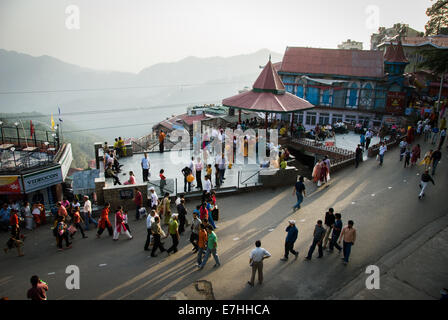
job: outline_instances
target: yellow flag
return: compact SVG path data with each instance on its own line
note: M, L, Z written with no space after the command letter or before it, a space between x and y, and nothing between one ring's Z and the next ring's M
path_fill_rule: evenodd
M51 128L54 132L55 128L55 124L53 116L53 114L51 114Z

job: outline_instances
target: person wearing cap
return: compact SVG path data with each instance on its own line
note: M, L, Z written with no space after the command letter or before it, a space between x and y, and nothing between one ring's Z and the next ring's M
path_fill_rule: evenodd
M95 224L95 228L97 228L98 224L98 222L94 219L92 217L92 212L91 201L90 201L88 196L86 194L84 197L84 208L83 206L85 225L85 230L88 231L90 222Z
M172 214L168 224L168 232L172 239L172 245L167 251L168 254L172 253L171 252L175 253L179 250L177 248L179 241L180 236L179 234L179 230L178 215L179 214L176 213Z
M304 259L310 261L313 253L317 244L318 247L318 258L322 258L323 256L323 248L322 243L326 232L322 225L322 220L318 220L313 234L313 241L308 252L308 256Z
M256 248L251 251L250 256L249 264L252 268L252 272L251 279L248 283L252 288L254 286L255 276L255 275L258 270L258 276L259 284L261 285L263 281L263 260L268 258L272 256L271 255L268 251L261 247L261 242L262 241L258 240L255 242Z
M288 220L289 224L285 231L287 232L287 236L285 242L285 252L284 257L280 260L283 261L287 261L288 259L289 252L291 252L295 257L296 260L300 252L294 250L294 244L297 239L298 234L298 230L295 224L295 220Z

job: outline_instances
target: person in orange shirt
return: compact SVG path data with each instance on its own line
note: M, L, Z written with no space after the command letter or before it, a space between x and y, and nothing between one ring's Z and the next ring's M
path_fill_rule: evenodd
M66 220L68 215L67 210L61 203L62 202L58 202L57 204L58 212L58 216L64 217L63 218L64 222Z
M203 223L202 225L201 223L199 232L198 249L197 262L199 267L202 263L202 258L207 248L208 235L206 229L206 227Z
M81 222L85 223L84 222L80 216L79 207L76 207L76 209L74 209L73 218L73 225L78 231L79 229L82 235L82 238L87 238L87 237L84 233L84 231L81 225ZM76 230L74 233L69 236L72 238L73 238L76 232Z
M11 231L12 236L16 239L19 240L20 235L20 231L18 214L17 210L13 209L11 211L10 221Z
M100 237L105 228L107 228L110 236L114 235L113 234L112 224L111 223L108 216L110 209L110 203L107 202L105 205L104 209L102 211L100 218L98 222L98 227L97 238L101 238Z
M40 211L40 224L43 225L41 224L46 224L46 214L44 205L40 202L39 201L37 205Z

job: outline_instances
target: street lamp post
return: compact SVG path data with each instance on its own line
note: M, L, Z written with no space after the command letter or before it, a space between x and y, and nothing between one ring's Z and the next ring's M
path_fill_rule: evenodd
M12 147L10 149L13 153L14 163L15 167L17 167L15 155L15 149L16 148Z
M3 125L3 121L0 121L0 128L2 136L2 144L4 144L4 138Z
M19 126L18 128L19 123L17 122L14 123L14 124L16 127L17 133L18 145L20 148L20 141Z

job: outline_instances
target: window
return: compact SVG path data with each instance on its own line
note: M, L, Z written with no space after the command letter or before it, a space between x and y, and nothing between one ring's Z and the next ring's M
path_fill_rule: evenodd
M301 98L305 97L304 96L304 85L303 80L299 80L297 86L296 95Z
M331 103L331 89L329 88L325 88L327 89L322 89L320 90L321 94L320 99L320 104L323 105L329 106Z
M333 106L336 107L341 107L339 108L345 107L346 97L346 89L340 88L334 88L333 91Z
M316 123L316 113L314 112L307 112L306 115L306 125L315 125Z
M330 116L328 113L320 113L319 116L319 125L325 125L329 124Z
M341 122L343 121L343 115L341 114L333 114L332 117L332 123Z
M298 112L298 124L303 124L304 117L304 113L302 112Z
M352 124L356 124L356 116L354 115L346 115L345 118L345 122L352 123Z
M293 85L285 85L285 91L290 93L293 94L293 89L294 89Z
M352 83L350 87L349 86L347 101L347 106L356 107L358 104L358 86L356 83Z
M319 88L313 87L308 86L307 89L306 96L306 100L308 100L311 104L316 105L320 104L319 103Z
M373 98L374 94L373 87L371 83L366 83L361 91L360 100L360 105L369 109L373 106Z

